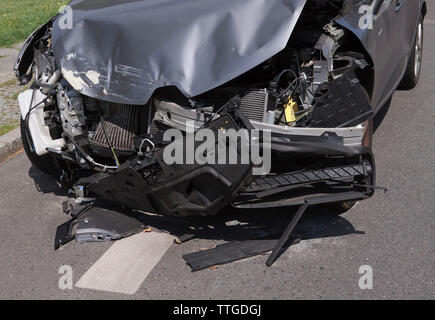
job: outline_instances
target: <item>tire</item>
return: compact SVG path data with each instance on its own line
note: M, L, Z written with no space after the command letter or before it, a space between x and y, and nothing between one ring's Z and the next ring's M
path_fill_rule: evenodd
M49 154L41 156L38 156L35 152L31 151L30 144L29 146L29 141L32 141L30 136L27 140L28 134L22 117L20 120L20 124L21 138L24 150L26 154L32 165L40 170L45 173L56 176L60 173L58 165L53 157Z
M351 209L356 205L357 201L348 201L346 202L342 202L330 203L321 205L321 207L326 209L331 212L335 214L340 215L345 213Z
M416 87L418 83L420 76L421 72L423 51L424 37L424 33L423 16L420 16L420 21L417 30L415 39L408 62L406 70L403 78L399 86L399 89L410 90Z

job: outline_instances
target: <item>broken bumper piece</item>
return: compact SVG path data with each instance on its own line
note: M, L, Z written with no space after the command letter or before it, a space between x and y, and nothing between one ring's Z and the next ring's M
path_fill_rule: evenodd
M330 195L331 197L325 197L325 203L329 202L344 201L335 199L333 195L342 194L346 194L346 201L367 199L372 196L374 192L375 174L374 164L371 157L369 153L365 157L361 156L361 162L357 164L325 168L324 169L306 170L295 172L259 177L243 190L238 198L233 201L232 206L239 208L268 208L290 206L299 206L304 204L307 198Z
M331 195L330 199L334 200L333 195L347 193L346 200L362 200L372 196L375 188L375 164L370 149L365 147L351 147L340 145L340 140L329 139L329 142L301 141L281 143L280 155L308 154L310 158L322 158L326 164L322 166L315 162L316 168L257 176L252 175L253 164L179 165L166 165L163 159L164 147L139 156L126 162L112 174L101 173L79 180L78 185L88 193L134 210L174 216L207 215L214 215L230 204L238 208L261 208L303 205L305 197ZM228 113L206 125L214 130L223 127L237 129L250 127L250 123L237 115ZM158 146L159 142L155 140L151 145ZM331 165L335 163L341 163L341 165Z
M112 174L101 173L79 180L77 184L84 188L87 192L131 209L166 215L184 216L195 215L212 215L217 213L237 197L240 190L252 182L252 163L228 165L219 163L216 158L215 164L177 164L167 165L163 159L166 146L162 145L162 141L144 138L153 148L160 148L140 155L126 162ZM229 130L252 129L251 123L235 108L222 113L218 119L208 123L204 127L216 133L215 150L219 149L218 130ZM186 137L183 137L181 143L186 147ZM240 144L237 151L238 158L241 154ZM226 154L231 154L228 148ZM140 149L144 145L140 143Z
M75 239L78 242L105 242L119 239L133 235L144 230L145 226L140 220L138 215L118 207L109 206L101 201L97 200L85 205L80 205L72 210L71 214L73 218L58 227L56 233L54 246L55 250Z

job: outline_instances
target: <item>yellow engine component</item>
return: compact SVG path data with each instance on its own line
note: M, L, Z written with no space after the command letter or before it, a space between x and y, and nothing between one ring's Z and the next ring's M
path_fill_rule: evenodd
M288 103L284 106L284 112L286 124L287 123L295 122L296 120L296 118L295 114L298 110L298 106L296 102L291 98L290 98Z

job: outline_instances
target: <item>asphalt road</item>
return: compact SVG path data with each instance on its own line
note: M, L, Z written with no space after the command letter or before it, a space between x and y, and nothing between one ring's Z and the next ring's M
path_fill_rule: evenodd
M391 104L382 111L383 120L374 135L374 152L376 157L378 185L388 187L389 193L377 192L372 199L362 202L339 218L322 209L316 209L304 218L296 231L305 237L302 242L289 248L270 269L265 266L266 256L259 256L219 267L192 273L180 256L242 236L246 224L232 224L227 228L218 227L225 221L235 220L257 224L278 220L280 225L284 225L288 212L266 211L225 212L219 219L209 222L218 225L214 231L182 245L172 245L134 295L128 295L84 289L61 290L58 285L60 275L58 271L61 265L71 265L75 283L112 244L108 243L71 243L55 252L53 248L54 234L57 226L67 220L61 209L61 203L67 197L57 187L55 181L31 167L23 153L0 165L0 299L107 299L305 299L435 299L434 218L435 196L434 198L435 136L435 15L431 13L430 20L426 27L424 61L421 82L414 91L396 91ZM358 284L360 278L359 267L367 264L373 268L373 289L361 290ZM158 221L151 226L168 231L173 230Z

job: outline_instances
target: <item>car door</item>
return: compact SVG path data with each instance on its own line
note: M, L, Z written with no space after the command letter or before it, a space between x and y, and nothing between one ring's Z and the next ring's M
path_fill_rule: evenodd
M376 111L388 100L398 86L403 74L403 56L401 48L400 50L402 24L403 20L401 14L404 11L398 10L398 5L403 1L410 2L405 0L381 0L375 1L374 14L373 29L369 31L369 41L372 42L375 68L374 90L372 98L372 104Z
M403 54L398 54L398 45L400 37L401 27L401 21L400 16L396 10L397 0L353 0L353 8L335 21L352 32L358 37L372 59L374 67L374 80L371 102L375 112L385 103L392 94L400 82L401 74L400 62ZM372 23L364 25L362 22L367 21L368 18ZM406 1L416 1L414 0L403 0Z
M421 6L421 0L397 0L396 9L398 15L401 20L401 29L399 41L398 46L398 52L400 52L401 58L400 62L402 73L405 71L408 61L411 50L415 44L415 36L417 28L419 21Z

